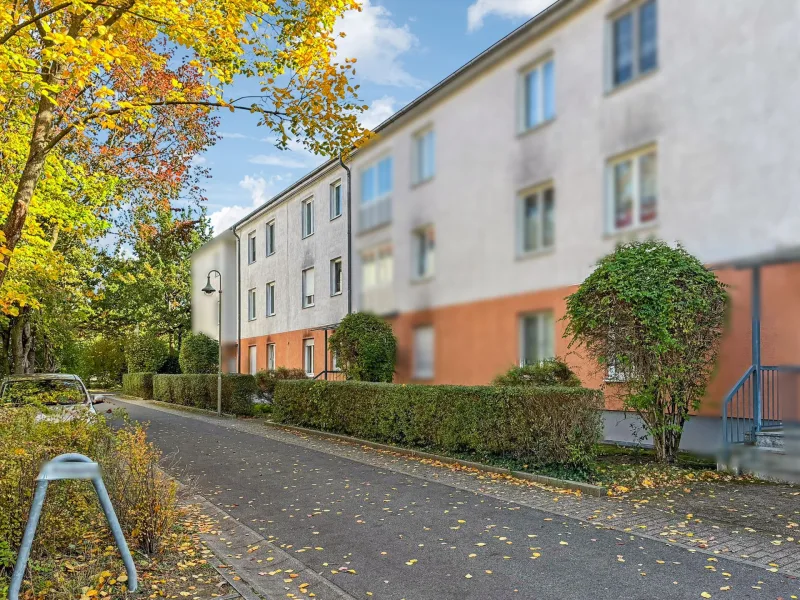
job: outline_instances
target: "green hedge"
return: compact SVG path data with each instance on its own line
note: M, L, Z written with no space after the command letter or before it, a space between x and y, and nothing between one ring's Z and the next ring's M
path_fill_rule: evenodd
M129 373L122 376L122 389L124 394L140 397L144 399L153 399L153 373Z
M274 393L277 382L284 380L308 380L308 376L303 369L299 368L291 369L284 367L279 367L273 370L260 371L256 373L255 378L260 391L266 395L270 396Z
M165 375L153 376L153 399L174 404L212 410L217 410L217 375L211 374L193 374ZM226 413L240 415L253 415L253 400L260 394L254 377L250 375L236 374L223 374L222 379L222 410Z
M491 386L471 387L444 385L402 385L355 382L305 381L281 381L276 384L273 413L276 421L345 434L369 440L415 447L437 448L449 452L475 452L522 458L534 465L588 466L593 461L595 444L602 438L601 410L603 403L600 391L563 387L503 387Z

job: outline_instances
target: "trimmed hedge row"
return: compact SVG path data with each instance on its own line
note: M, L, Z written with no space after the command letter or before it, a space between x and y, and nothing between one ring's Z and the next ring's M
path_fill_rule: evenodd
M180 375L154 375L153 380L153 399L158 401L211 410L217 410L217 374L182 374ZM260 394L254 377L250 375L238 374L222 374L222 410L226 413L240 415L253 415L253 401Z
M308 380L308 376L303 369L299 368L291 369L284 367L279 367L274 370L259 371L255 374L256 382L261 392L270 397L274 393L277 382L284 380Z
M603 405L601 392L595 390L563 387L519 387L431 385L401 385L357 382L303 381L278 381L273 400L273 417L279 422L350 435L368 440L414 447L436 448L451 452L477 452L525 459L534 465L588 466L593 461L595 444L602 438L601 410Z
M122 379L122 389L124 394L149 399L153 399L153 381L154 373L145 372L141 373L131 373L123 374Z

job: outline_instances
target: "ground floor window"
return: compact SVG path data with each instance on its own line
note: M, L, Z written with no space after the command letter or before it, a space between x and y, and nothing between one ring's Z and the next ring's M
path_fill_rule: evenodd
M414 379L433 379L434 375L434 365L435 345L434 330L433 326L427 325L414 328L413 337L412 371Z
M555 356L554 343L554 320L552 312L547 311L527 314L520 317L520 365L522 366L539 363Z
M305 372L307 376L312 377L315 375L314 368L314 339L304 339L303 344L303 363Z
M252 345L248 347L249 374L255 374L257 371L257 345Z
M276 347L274 343L272 343L267 345L267 370L275 370L276 366L276 362L275 357Z

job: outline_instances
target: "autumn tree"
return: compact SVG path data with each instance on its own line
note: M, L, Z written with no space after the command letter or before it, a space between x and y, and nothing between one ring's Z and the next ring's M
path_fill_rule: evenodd
M359 8L357 0L228 0L221 3L208 0L121 0L117 2L74 0L0 0L0 115L19 114L26 117L12 121L2 115L2 125L11 129L21 159L0 199L2 225L0 286L7 285L8 269L25 232L26 221L47 177L48 158L69 145L81 159L77 164L120 165L131 152L150 159L157 168L125 174L116 184L128 188L128 198L137 198L137 179L156 174L166 186L172 177L182 178L193 148L187 147L183 162L162 164L155 131L162 123L207 114L213 109L246 110L257 115L258 123L276 133L281 148L295 137L313 152L330 155L351 146L362 134L356 118L361 107L348 80L353 68L351 60L337 59L333 24L346 10ZM258 77L261 91L254 97L232 98L225 91L235 77ZM139 195L139 202L160 204L167 211L170 195Z

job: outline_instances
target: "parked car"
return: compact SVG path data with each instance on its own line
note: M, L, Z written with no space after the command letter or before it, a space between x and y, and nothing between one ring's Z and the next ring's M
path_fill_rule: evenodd
M91 396L80 377L72 374L30 374L28 375L16 375L5 378L0 386L0 406L7 405L16 406L31 405L43 407L43 418L50 420L70 420L90 414L96 414L94 404L103 402L102 395Z

